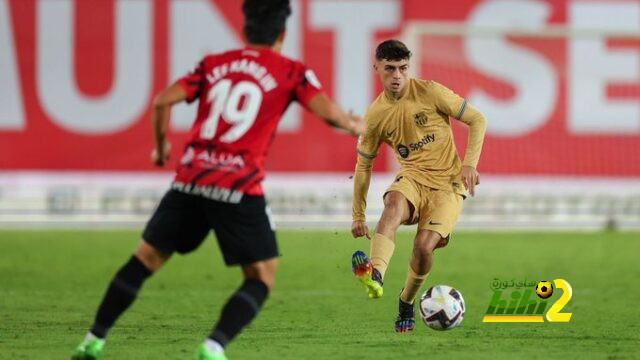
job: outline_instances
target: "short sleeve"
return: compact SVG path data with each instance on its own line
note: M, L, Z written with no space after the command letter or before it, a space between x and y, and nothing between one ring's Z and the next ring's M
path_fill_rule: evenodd
M297 83L294 88L294 93L295 99L299 102L304 106L307 107L310 100L317 94L323 92L322 86L316 76L313 70L309 69L305 67L301 67L301 75L297 81Z
M187 92L187 96L186 101L190 103L197 99L200 95L204 86L204 59L194 67L194 69L181 78L176 81L176 84L180 85Z
M435 90L434 94L436 98L436 103L439 110L457 119L461 118L466 106L466 100L448 88L436 82L432 82Z

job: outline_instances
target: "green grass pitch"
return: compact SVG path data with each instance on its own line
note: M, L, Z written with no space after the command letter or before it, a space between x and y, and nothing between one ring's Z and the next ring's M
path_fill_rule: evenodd
M436 251L434 269L426 285L445 284L458 288L466 299L467 311L462 327L446 332L432 331L419 322L413 334L395 334L393 328L398 294L403 283L411 246L412 232L402 232L385 281L385 296L371 301L351 274L350 257L355 249L368 250L368 240L354 240L346 232L280 231L279 236L281 255L276 287L260 315L226 350L230 359L343 359L366 358L378 359L579 358L616 359L640 357L640 289L636 283L640 277L640 233L458 233L447 248ZM0 359L66 359L85 334L108 282L137 244L140 231L34 231L0 231ZM224 267L216 242L210 237L199 250L187 256L176 256L145 285L136 302L112 329L102 359L190 359L197 346L209 332L224 302L241 281L239 269ZM492 295L489 285L495 277L503 279L522 278L541 280L566 279L573 287L573 297L563 310L573 314L569 323L483 323L482 319Z

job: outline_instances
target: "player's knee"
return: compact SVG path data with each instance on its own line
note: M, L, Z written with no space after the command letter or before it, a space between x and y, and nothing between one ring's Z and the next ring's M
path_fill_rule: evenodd
M171 254L166 254L161 252L150 245L143 240L140 245L136 250L135 255L146 268L153 272L157 271L169 258Z
M383 202L386 210L387 208L395 210L397 209L401 209L401 206L405 200L405 197L400 193L396 191L392 191L387 193L384 197Z
M402 221L404 209L397 203L390 203L385 205L380 221L384 227L389 227L397 227L396 228L400 226Z
M414 248L413 250L416 255L423 257L431 256L438 245L442 239L440 235L434 232L430 232L429 234L425 234L425 236L417 236L414 242Z
M272 290L275 284L275 273L269 273L261 272L254 275L248 275L244 277L247 278L251 278L260 281L266 285L269 292Z
M262 261L247 265L243 267L243 271L245 278L252 278L260 281L264 283L270 291L273 287L275 283L275 277L277 265L277 260L272 259L270 260Z
M155 272L161 268L164 263L164 261L157 257L146 254L141 254L137 251L135 255L137 257L144 266L152 272Z
M413 251L414 255L418 257L419 258L423 258L432 256L434 248L430 246L429 242L423 241L415 241Z
M380 221L383 227L388 228L394 232L406 219L411 213L411 206L403 195L396 191L391 191L384 196L384 209Z

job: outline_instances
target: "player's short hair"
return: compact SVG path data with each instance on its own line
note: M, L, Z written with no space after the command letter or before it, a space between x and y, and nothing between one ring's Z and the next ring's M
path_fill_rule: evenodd
M406 46L405 44L398 40L394 39L389 39L379 44L376 49L376 60L390 60L388 61L406 60L410 59L412 54Z
M286 20L291 13L290 0L245 0L242 8L245 18L244 33L249 43L254 44L268 45L270 46L274 44L279 36L285 29Z

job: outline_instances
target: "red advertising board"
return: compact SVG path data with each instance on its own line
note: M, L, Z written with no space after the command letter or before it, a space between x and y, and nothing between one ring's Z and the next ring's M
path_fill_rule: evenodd
M405 40L414 52L413 71L417 76L437 80L462 95L488 116L489 128L479 168L485 174L522 174L640 176L640 1L470 1L365 1L293 0L294 14L289 22L285 52L302 60L315 71L327 92L345 106L360 114L381 89L371 68L373 50L379 41L393 36ZM241 43L242 18L239 1L175 0L0 0L0 170L152 170L149 158L152 142L149 109L153 95L195 64L204 53L229 49ZM267 169L279 171L352 171L355 160L355 140L328 127L298 107L287 117L270 151ZM190 116L187 108L174 113L176 122L170 131L176 160ZM465 126L454 126L459 150L464 150ZM375 165L378 170L391 169L389 156L381 156Z

